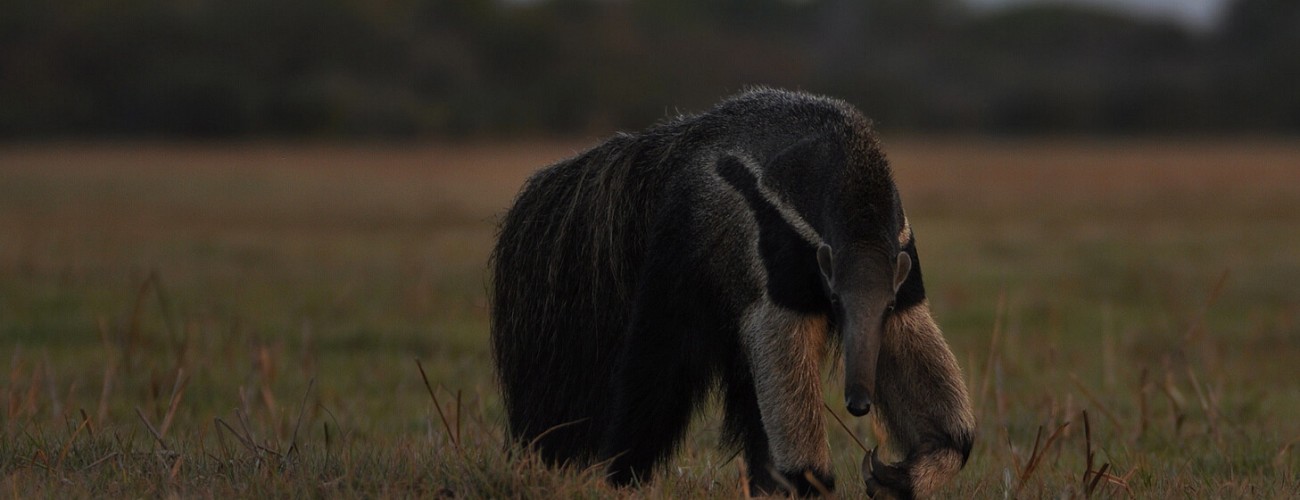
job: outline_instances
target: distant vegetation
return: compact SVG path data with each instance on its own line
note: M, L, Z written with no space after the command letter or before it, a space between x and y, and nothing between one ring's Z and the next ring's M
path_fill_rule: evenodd
M1296 132L1300 125L1300 4L1291 0L1238 0L1215 31L1195 34L1177 26L1066 6L1028 6L977 16L955 0L797 1L763 0L534 0L114 0L0 0L0 137L97 136L489 136L587 133L640 127L680 110L696 110L749 84L769 84L836 94L861 106L890 130L1044 132Z

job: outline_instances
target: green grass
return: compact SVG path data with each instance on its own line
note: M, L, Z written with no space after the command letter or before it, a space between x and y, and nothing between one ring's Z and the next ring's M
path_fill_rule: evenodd
M582 148L582 143L453 146L45 145L0 148L0 494L9 497L305 497L328 496L475 497L738 496L740 465L717 446L718 413L707 408L693 426L687 445L656 481L637 491L614 491L592 470L551 470L506 445L487 349L485 262L496 218L529 171ZM1294 497L1300 494L1300 287L1300 148L1281 142L886 140L918 241L933 307L968 378L981 429L970 463L945 493L954 497ZM857 464L864 454L834 422L830 433L842 495L863 495ZM866 420L853 420L835 403L840 381L828 373L827 400L858 437L873 439Z

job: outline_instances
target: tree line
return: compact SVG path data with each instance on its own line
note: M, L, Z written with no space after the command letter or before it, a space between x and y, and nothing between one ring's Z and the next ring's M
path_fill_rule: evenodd
M696 110L749 85L783 86L836 95L861 107L887 129L917 131L980 131L997 133L1300 132L1300 2L1289 0L1237 0L1214 30L1199 33L1174 24L1061 5L1028 5L979 14L949 0L0 0L0 137L453 136L566 135L642 127L678 112Z

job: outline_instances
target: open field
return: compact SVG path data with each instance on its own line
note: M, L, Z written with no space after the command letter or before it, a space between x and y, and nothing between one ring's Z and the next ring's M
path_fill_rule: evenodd
M485 261L498 217L528 172L587 146L580 142L447 145L0 145L0 495L8 497L315 497L319 496L594 497L639 493L655 497L738 496L740 471L730 453L716 449L718 414L707 410L696 422L687 446L657 481L635 493L605 487L596 471L549 471L522 454L507 454L487 348ZM1300 142L1292 141L997 141L885 139L916 234L934 311L966 373L981 426L970 462L949 490L953 497L1300 497ZM858 468L863 452L843 428L830 425L842 495L863 496ZM838 378L827 374L827 402L845 421ZM848 426L870 444L869 424L861 418Z

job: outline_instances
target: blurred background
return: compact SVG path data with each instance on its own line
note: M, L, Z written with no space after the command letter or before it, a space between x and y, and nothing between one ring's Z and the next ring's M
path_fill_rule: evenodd
M696 111L751 84L783 86L836 95L860 106L886 129L901 131L1018 133L1293 133L1300 125L1300 3L1287 0L129 0L0 0L0 137L411 137L555 136L637 129L681 110Z

